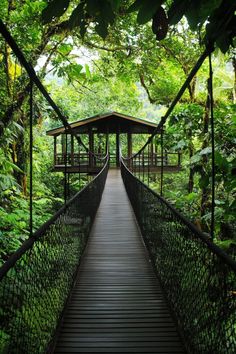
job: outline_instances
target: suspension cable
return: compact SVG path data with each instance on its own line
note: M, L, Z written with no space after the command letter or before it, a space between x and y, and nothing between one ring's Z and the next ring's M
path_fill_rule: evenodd
M164 157L163 140L163 126L161 129L161 170L160 187L160 195L163 196L163 183L164 167Z
M164 125L172 112L184 93L186 89L189 85L193 78L196 74L205 60L209 55L210 53L214 51L214 47L210 44L204 51L199 58L186 79L184 83L177 94L164 116L162 116L160 121L154 130L152 134L147 140L146 142L138 152L134 154L129 158L127 159L131 159L133 158L143 151L149 143L151 143L154 137L160 130Z
M211 135L212 155L212 161L211 159L212 167L212 186L211 184L212 189L211 210L211 227L210 231L212 239L213 241L214 237L215 217L215 142L214 121L214 111L213 107L214 103L213 92L213 77L212 62L211 53L209 53L209 91L211 120Z
M5 25L0 18L0 32L5 39L8 44L12 49L19 61L27 72L30 78L35 84L43 95L47 101L57 114L58 118L63 122L64 127L68 129L69 133L75 137L80 145L82 145L85 150L89 153L95 156L94 152L90 151L82 141L80 137L75 133L68 122L67 118L64 116L59 108L48 93L44 86L38 77L32 65L28 62L23 53L13 38ZM105 157L102 158L98 156L99 159L104 161Z
M30 175L29 191L30 195L30 202L29 200L30 208L29 228L30 233L30 237L32 237L33 233L33 114L34 116L33 107L33 82L31 78L30 80L30 115L29 119L30 129Z
M64 175L64 202L66 205L67 197L67 147L68 143L67 138L67 130L66 128L65 135L65 142L64 159L65 168Z

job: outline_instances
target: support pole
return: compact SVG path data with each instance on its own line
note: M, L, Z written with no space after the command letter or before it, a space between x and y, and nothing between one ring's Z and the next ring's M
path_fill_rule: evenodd
M148 183L147 183L149 187L150 173L150 144L148 144L147 149L148 147L147 162L148 165L147 166L148 168L148 172L147 170L148 174L147 172L148 179Z
M62 157L64 161L64 165L65 164L65 160L66 148L66 133L64 133L61 135L61 139L62 153Z
M54 139L54 167L57 163L57 137L55 134Z
M128 159L129 157L128 164L129 169L130 167L131 160L130 159L132 155L132 133L130 132L127 133L127 137L128 153Z
M139 178L140 180L141 170L141 154L139 154L138 157L139 171Z
M116 134L116 167L119 167L120 165L120 135L118 131Z
M211 231L210 229L212 241L214 238L215 218L215 143L214 122L214 111L213 107L214 103L213 94L213 74L212 65L211 54L209 54L209 88L210 102L211 122L211 134L212 154L212 190L211 211Z
M67 199L67 131L65 131L65 155L64 153L65 158L65 162L64 183L64 203L66 203Z
M153 139L150 144L151 144L150 147L150 151L151 157L150 155L150 160L151 168L154 164L154 148Z
M73 135L69 135L71 136L71 166L74 166L74 136Z
M92 156L91 152L94 153L94 145L93 132L91 126L89 129L89 167L92 168L93 166L93 154Z
M162 197L163 193L163 174L164 160L164 156L163 141L163 128L161 128L161 171L160 186L160 194Z
M33 233L33 113L33 82L34 81L30 80L30 117L29 121L30 125L30 187L30 213L29 227L30 237L32 237Z

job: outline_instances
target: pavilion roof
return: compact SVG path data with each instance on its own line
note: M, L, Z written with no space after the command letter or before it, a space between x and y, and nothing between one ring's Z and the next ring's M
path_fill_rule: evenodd
M151 134L156 127L155 123L138 118L116 112L108 112L110 113L101 114L97 115L70 123L72 129L77 133L88 133L91 129L96 131L99 133L114 133L118 132L122 133L126 133L128 132L141 134L144 133ZM47 135L51 135L51 136L63 134L65 130L64 126L63 126L47 131Z

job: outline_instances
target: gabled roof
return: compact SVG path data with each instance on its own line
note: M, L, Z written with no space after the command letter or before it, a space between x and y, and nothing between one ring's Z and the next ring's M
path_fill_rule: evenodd
M135 133L152 133L156 127L156 124L145 120L116 112L108 112L110 113L101 114L77 121L70 124L72 129L79 133L87 133L90 128L97 129L98 132L104 133L108 132L112 133L119 132L123 133L129 131ZM63 126L47 131L47 135L58 135L64 133L65 129Z

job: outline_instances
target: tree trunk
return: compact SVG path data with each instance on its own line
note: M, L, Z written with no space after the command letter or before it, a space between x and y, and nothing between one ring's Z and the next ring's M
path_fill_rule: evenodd
M188 89L189 89L190 98L190 102L193 103L195 100L196 83L196 76L194 76L190 84L189 85Z

